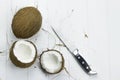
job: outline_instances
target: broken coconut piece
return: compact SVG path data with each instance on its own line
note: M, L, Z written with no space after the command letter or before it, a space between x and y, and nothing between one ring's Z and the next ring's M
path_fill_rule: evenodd
M19 67L24 68L31 66L35 61L37 56L37 51L35 46L32 42L24 40L21 40L14 42L10 50L10 55L9 56L13 64L14 64Z
M25 7L21 9L14 15L12 22L12 30L14 34L17 38L27 38L31 37L38 32L41 27L42 22L42 18L41 14L37 8L33 7Z
M48 73L55 74L55 73L59 73L64 67L64 60L63 56L59 51L55 50L46 50L48 51L43 51L41 55L40 56L40 64L42 69Z

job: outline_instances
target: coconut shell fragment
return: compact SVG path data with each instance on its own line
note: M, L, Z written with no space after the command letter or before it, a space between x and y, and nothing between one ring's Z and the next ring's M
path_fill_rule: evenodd
M14 15L12 22L12 30L14 34L17 38L27 38L31 37L38 32L41 27L42 23L42 18L41 14L37 8L33 7L25 7L21 9Z

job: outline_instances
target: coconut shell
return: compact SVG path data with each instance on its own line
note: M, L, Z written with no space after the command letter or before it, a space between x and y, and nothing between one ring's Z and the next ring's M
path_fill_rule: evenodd
M12 22L12 30L14 34L17 38L28 38L32 36L38 32L41 27L42 22L42 18L41 14L37 8L31 7L27 7L20 9L14 16Z
M14 42L11 48L10 49L10 56L9 54L10 59L14 65L18 66L16 67L26 68L31 66L35 61L37 57L37 51L36 47L32 42L28 41L29 42L33 44L36 50L36 54L34 60L32 62L28 63L24 63L20 62L14 54L13 51L13 47L14 49L15 43L18 41Z
M39 59L40 63L41 69L47 73L52 74L56 74L60 72L64 69L64 58L60 51L52 49L48 49L48 50L42 52L42 54L41 54ZM61 56L63 61L62 64L62 66L60 70L54 73L51 73L45 70L42 65L41 62L41 57L45 52L49 52L47 51L54 51L58 52Z

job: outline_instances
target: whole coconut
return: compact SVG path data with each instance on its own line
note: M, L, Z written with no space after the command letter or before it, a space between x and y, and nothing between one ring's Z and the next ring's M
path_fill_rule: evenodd
M32 36L38 32L41 27L42 22L42 18L41 14L38 10L37 8L33 7L25 7L21 9L15 14L14 18L13 16L12 25L12 30L14 34L17 38L28 38Z

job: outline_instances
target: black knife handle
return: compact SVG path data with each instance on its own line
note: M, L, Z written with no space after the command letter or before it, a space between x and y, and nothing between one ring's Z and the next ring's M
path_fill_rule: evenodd
M78 53L75 55L74 55L76 59L81 66L85 72L89 73L91 70L90 66L88 64L82 56Z

